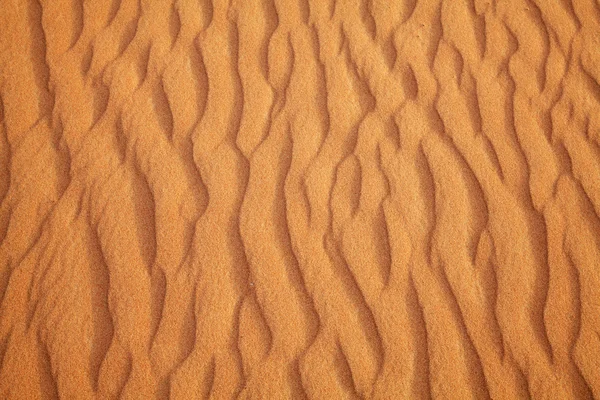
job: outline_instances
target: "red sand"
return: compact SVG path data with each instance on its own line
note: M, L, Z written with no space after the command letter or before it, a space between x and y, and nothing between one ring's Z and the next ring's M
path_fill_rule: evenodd
M160 1L4 0L0 12L0 399L89 398L339 399L600 398L600 4L594 0L304 0Z

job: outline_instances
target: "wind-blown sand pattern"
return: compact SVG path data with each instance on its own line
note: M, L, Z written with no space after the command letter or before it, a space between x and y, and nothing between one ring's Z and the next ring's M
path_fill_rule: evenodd
M0 398L279 399L309 398L442 399L584 399L600 397L600 6L597 0L172 0L5 0L0 3Z

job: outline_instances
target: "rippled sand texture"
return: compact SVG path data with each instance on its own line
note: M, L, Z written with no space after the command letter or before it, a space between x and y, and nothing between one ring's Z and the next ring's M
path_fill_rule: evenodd
M339 399L600 398L600 4L595 0L242 0L158 1L4 0L0 8L0 299L0 398L90 398Z

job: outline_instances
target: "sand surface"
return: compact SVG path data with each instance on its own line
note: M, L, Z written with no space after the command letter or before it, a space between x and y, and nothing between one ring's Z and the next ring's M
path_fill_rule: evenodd
M600 399L600 3L590 0L2 0L0 12L0 399L131 399L371 399Z

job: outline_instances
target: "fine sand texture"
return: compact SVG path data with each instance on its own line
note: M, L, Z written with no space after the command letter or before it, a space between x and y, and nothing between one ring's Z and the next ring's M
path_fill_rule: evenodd
M0 0L0 399L326 399L600 399L600 2L594 0Z

